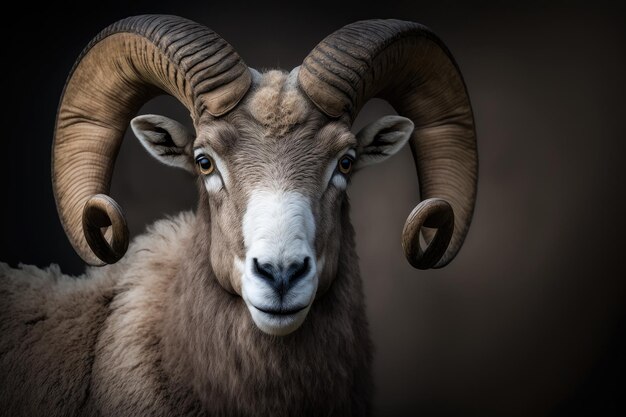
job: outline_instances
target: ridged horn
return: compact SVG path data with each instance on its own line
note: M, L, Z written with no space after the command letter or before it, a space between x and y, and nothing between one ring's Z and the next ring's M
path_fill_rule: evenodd
M346 117L352 122L366 101L377 96L388 101L400 115L410 118L415 123L415 130L410 141L418 176L422 201L409 216L404 228L402 241L406 257L413 266L420 269L443 267L454 258L462 245L470 224L476 199L478 164L476 138L472 110L464 82L455 61L443 42L427 28L415 23L396 20L366 20L345 26L321 41L305 59L299 71L299 82L302 89L315 105L332 118ZM426 250L421 249L419 239L421 229L428 245Z
M142 15L121 20L106 28L93 39L77 60L68 78L58 109L52 153L52 181L58 212L65 231L74 248L84 261L93 265L116 262L123 256L128 246L128 230L120 207L108 196L114 163L130 120L145 102L159 94L171 94L188 108L195 124L203 117L218 117L231 110L247 92L251 82L250 72L233 48L213 31L192 21L175 16L157 15ZM105 236L102 231L111 226Z

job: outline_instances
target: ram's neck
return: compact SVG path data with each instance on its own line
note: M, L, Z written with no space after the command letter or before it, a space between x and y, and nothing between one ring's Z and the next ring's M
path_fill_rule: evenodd
M324 395L336 398L349 395L356 373L363 372L363 380L368 382L370 355L369 340L357 260L354 250L354 234L347 212L342 217L342 245L335 280L328 290L315 301L304 324L292 334L284 337L275 337L262 333L254 324L243 300L220 286L214 276L205 247L199 241L190 246L186 261L181 263L170 292L171 299L165 313L162 336L163 352L162 365L172 386L183 393L190 389L201 406L219 414L226 398L230 398L236 405L244 397L256 408L247 410L248 404L241 404L243 414L260 414L258 406L271 414L277 404L286 404L275 396L284 394L286 384L291 384L290 395L300 396L287 403L304 404L320 401ZM199 216L196 231L204 232L208 226ZM315 380L316 391L306 384L312 376ZM284 415L284 410L275 410L274 415ZM295 408L291 415L299 414Z

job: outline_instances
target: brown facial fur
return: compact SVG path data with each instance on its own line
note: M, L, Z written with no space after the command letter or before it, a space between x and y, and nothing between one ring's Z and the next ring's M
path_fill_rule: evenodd
M324 259L324 268L320 271L318 293L322 293L330 286L336 270L342 229L339 213L345 193L323 182L327 167L345 150L356 145L356 140L345 125L339 122L331 122L313 107L306 105L306 100L297 89L287 86L287 73L276 71L271 71L263 75L262 80L240 107L222 121L206 123L198 128L198 135L193 148L210 148L223 160L228 171L228 181L222 191L208 195L201 179L199 183L201 197L199 210L200 216L210 216L212 228L207 233L216 244L210 246L211 260L215 272L221 285L229 291L240 294L240 271L234 267L234 258L245 259L241 224L251 192L260 189L268 189L286 191L297 191L310 199L316 225L316 252L318 259ZM282 108L292 115L299 115L291 119L276 119L266 115L277 113ZM292 110L284 104L293 101L301 104Z

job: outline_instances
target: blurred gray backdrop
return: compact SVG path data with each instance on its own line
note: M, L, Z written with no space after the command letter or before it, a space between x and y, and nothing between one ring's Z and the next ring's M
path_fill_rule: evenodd
M142 13L173 13L210 26L231 43L250 67L292 69L326 35L355 19L392 17L420 22L430 27L446 42L463 72L475 111L480 161L479 192L473 225L457 260L440 271L416 271L403 258L399 237L406 217L420 198L409 148L385 163L357 174L349 190L373 337L375 344L376 416L475 416L616 415L624 411L626 287L624 280L625 187L625 19L617 4L554 3L550 6L529 3L511 8L500 3L402 2L369 6L339 2L295 4L268 3L139 1L133 4L91 4L68 8L58 5L58 15L39 14L23 5L21 13L5 17L4 94L2 169L1 261L16 265L21 262L42 266L58 262L67 273L80 274L84 267L67 242L58 220L50 187L50 149L56 108L66 76L79 52L98 31L119 18ZM111 194L124 207L133 236L142 232L147 224L165 215L195 208L196 184L187 174L162 166L148 156L132 135L127 134L116 167ZM165 114L189 124L188 114L174 99L160 97L147 104L141 111ZM392 110L385 102L373 100L361 113L354 129Z

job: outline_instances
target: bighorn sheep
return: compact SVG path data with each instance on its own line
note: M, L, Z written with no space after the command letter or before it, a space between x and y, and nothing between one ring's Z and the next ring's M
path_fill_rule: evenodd
M409 216L403 232L403 245L408 261L418 269L443 267L455 257L467 233L474 206L477 176L477 152L472 112L463 80L449 51L433 33L419 24L395 20L370 20L350 24L327 37L290 73L275 70L263 73L248 68L229 44L208 28L178 17L150 15L124 19L100 32L78 59L67 82L58 112L53 149L53 186L60 219L75 250L88 264L109 266L88 269L83 278L64 277L55 265L45 270L26 266L16 269L0 264L0 409L4 415L55 416L80 415L116 416L239 415L253 416L368 415L371 386L371 349L346 188L352 171L387 158L409 141L416 163L423 200ZM194 172L199 178L199 201L197 211L157 222L128 246L128 232L120 207L108 195L115 157L129 123L147 150L162 162ZM172 94L190 110L196 133L192 134L176 121L152 114L131 119L143 103L158 94ZM400 115L383 117L353 136L349 128L362 106L372 97L387 99ZM418 238L421 229L429 245L423 251Z

